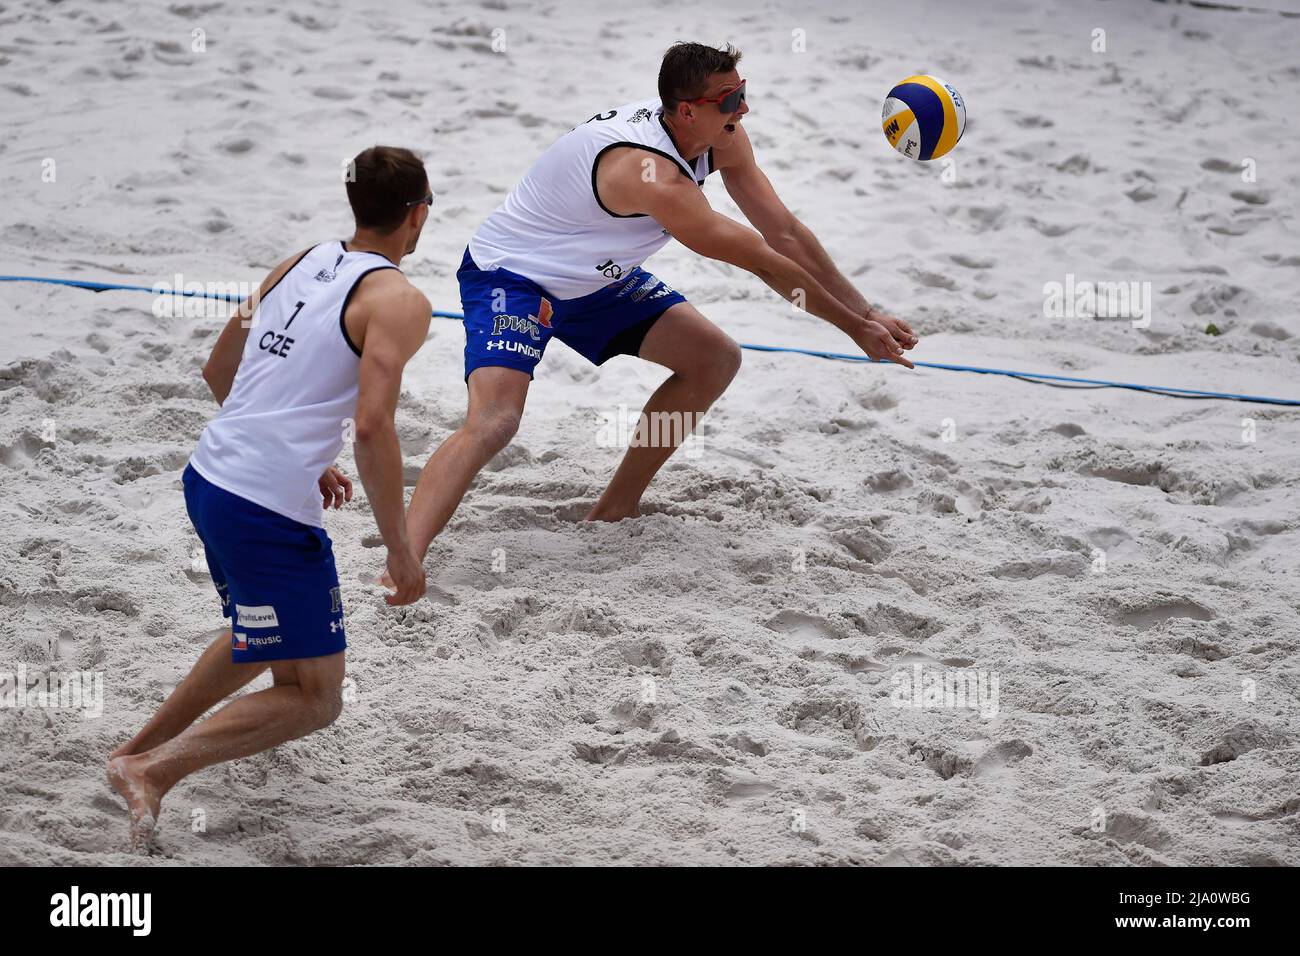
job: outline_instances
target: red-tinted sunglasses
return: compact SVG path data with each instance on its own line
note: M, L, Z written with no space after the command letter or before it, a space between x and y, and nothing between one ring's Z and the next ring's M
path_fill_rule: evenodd
M746 80L742 80L739 85L729 90L725 91L717 97L692 99L686 101L692 103L716 103L723 114L735 113L739 108L741 103L745 102Z

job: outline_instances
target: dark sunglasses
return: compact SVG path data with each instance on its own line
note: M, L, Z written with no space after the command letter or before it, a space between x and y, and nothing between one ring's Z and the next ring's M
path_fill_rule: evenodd
M716 97L689 99L685 102L702 104L713 103L718 104L720 112L726 114L735 113L746 98L746 80L742 80L738 86L726 91Z
M420 204L424 204L431 207L434 200L434 196L431 192L428 196L419 199L413 200L405 204L406 207L409 207Z

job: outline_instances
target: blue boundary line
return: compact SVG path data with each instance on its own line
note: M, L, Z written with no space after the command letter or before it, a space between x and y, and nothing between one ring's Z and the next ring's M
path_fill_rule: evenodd
M1300 406L1300 400L1123 382L945 363L914 361L916 367L1010 377L1031 382L1050 384L1054 382L1067 383L1066 387L1116 388L1183 398L1215 399L1282 406ZM49 277L0 275L0 282L31 282L79 288L95 292L114 291L146 292L157 295L167 293L152 287ZM873 359L868 356L800 348L742 343L741 348L760 352L798 354L822 359L890 365L895 363ZM213 294L200 291L172 290L171 295L223 299L227 301L240 301L243 297L232 294ZM462 313L434 310L432 317L463 320Z

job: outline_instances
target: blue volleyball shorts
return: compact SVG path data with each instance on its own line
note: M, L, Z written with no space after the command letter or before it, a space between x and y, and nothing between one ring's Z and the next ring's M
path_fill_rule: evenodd
M232 630L232 662L248 663L321 657L343 651L346 646L340 588L330 539L323 530L293 520L218 487L188 464L182 476L186 506L192 523L204 547L208 568Z
M635 355L651 326L670 307L687 299L651 273L636 267L619 279L585 296L569 299L552 299L536 282L504 268L479 270L467 248L458 272L466 335L465 377L484 366L514 368L531 376L552 336L598 365L619 354Z

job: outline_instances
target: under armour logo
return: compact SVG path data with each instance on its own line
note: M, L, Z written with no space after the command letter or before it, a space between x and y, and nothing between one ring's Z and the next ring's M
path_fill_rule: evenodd
M330 624L331 633L335 633L343 627L343 621L332 621Z

